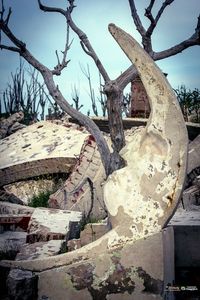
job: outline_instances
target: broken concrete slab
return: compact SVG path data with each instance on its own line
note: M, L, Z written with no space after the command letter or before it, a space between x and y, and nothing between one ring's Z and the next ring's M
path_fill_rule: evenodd
M32 244L26 244L22 247L20 251L17 255L15 259L16 260L27 260L42 259L51 256L59 254L65 246L66 245L66 241L64 240L51 240L47 242L36 242Z
M35 208L29 207L24 205L20 205L11 203L5 202L0 201L0 215L5 214L17 215L18 214L30 215L34 212Z
M82 230L80 234L80 238L81 246L87 245L88 244L96 240L101 237L105 234L111 229L108 225L107 222L101 222L97 223L90 223L86 224L84 230Z
M56 173L61 172L68 173L75 164L77 156L79 156L82 145L88 134L73 128L55 124L48 121L41 121L25 128L0 141L0 186L2 186L18 180L43 174Z
M67 245L67 250L68 252L76 250L80 248L81 248L81 240L79 239L70 239L72 240L68 240Z
M198 186L194 185L184 190L182 197L183 205L184 205L184 209L189 210L199 210L200 212L200 188Z
M200 150L200 135L198 135L193 141L189 143L188 156L188 163L187 174L188 174L193 170L199 166L200 166L200 154L199 156Z
M162 232L143 240L143 239L130 244L127 244L123 247L119 247L110 251L99 253L94 252L91 258L87 260L85 255L79 256L79 260L71 264L67 264L61 268L57 267L53 269L38 273L38 298L46 297L53 300L62 300L63 296L68 299L86 300L99 299L127 299L125 300L140 299L147 300L152 299L159 300L163 299L163 294L165 278L164 279L163 248ZM168 267L172 269L174 267L168 263ZM167 282L172 283L167 277Z
M81 151L79 159L68 179L66 181L63 187L50 196L49 201L49 207L57 208L66 209L77 211L81 211L86 218L90 217L94 217L98 219L106 217L106 211L103 198L103 184L106 178L105 172L98 149L93 137L89 136L85 141Z
M68 240L69 237L76 238L77 232L79 229L78 225L82 218L82 213L73 211L53 209L43 208L36 208L33 213L30 220L27 232L28 232L27 241L28 243L32 243L41 241L58 240L63 239Z

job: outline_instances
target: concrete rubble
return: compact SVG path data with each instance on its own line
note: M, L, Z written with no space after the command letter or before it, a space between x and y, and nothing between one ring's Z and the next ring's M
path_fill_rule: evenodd
M43 208L36 208L33 213L31 217L27 231L28 232L27 241L28 243L32 243L41 241L58 240L63 239L67 241L70 238L76 238L77 234L79 234L80 229L79 224L82 218L82 213L73 211Z
M23 112L17 112L7 118L4 118L0 120L0 139L2 139L27 126L24 126L26 125L19 123L24 119L24 115Z
M69 177L64 184L60 189L50 196L49 203L49 207L56 208L73 210L77 211L81 211L86 218L90 217L94 217L98 219L106 217L106 210L103 199L103 184L105 181L106 176L105 173L97 146L92 136L89 136L85 141L82 148L78 161Z
M61 172L66 173L70 172L76 161L81 149L83 143L88 134L76 129L55 124L48 121L41 121L18 131L10 136L0 140L0 186L1 186L27 178L41 175Z

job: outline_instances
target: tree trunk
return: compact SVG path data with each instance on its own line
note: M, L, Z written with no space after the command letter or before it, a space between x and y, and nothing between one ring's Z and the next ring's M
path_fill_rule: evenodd
M110 168L110 173L111 173L116 170L121 168L124 167L125 163L119 153L121 149L125 146L125 138L124 134L122 118L121 114L122 114L121 106L123 94L123 92L116 83L115 81L111 81L105 85L104 90L104 91L107 96L107 103L108 117L110 133L112 143L113 151L111 155Z

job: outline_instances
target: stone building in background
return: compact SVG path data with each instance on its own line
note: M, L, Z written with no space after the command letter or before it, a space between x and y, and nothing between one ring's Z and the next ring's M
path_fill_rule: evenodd
M150 112L150 107L148 97L146 93L145 89L141 80L139 76L137 76L131 83L131 100L130 117L141 117L146 118L149 116Z

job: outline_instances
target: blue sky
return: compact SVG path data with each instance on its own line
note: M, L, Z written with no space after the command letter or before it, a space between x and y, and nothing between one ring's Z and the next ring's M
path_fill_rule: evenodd
M114 79L131 64L130 63L118 46L109 33L107 27L109 23L114 23L132 35L140 42L140 37L134 26L129 7L128 0L103 0L99 1L87 0L76 0L76 8L73 14L73 18L76 23L87 35L111 78ZM66 23L63 16L53 13L45 13L39 10L38 5L36 0L5 0L6 6L12 6L13 12L10 21L10 26L17 37L25 42L29 50L44 64L52 69L56 64L56 59L55 50L62 51L64 48ZM200 10L200 0L193 0L187 1L179 0L175 0L166 10L160 20L153 36L154 51L160 51L172 46L191 36L194 32ZM71 32L72 46L68 53L68 57L71 61L66 69L60 77L56 77L55 79L64 95L67 99L71 99L72 89L74 83L80 92L81 101L86 109L90 104L88 93L88 83L80 68L80 64L85 67L89 64L94 89L98 90L98 72L92 60L83 51L76 36ZM195 46L176 56L157 62L161 69L168 74L168 80L174 88L184 84L189 88L200 88L200 46ZM10 73L15 71L19 63L18 55L4 50L0 52L0 92L4 89L10 77ZM144 16L144 8L148 6L149 0L135 0L138 11L145 26L149 24ZM43 3L50 6L57 5L64 8L67 2L66 0L43 0ZM160 4L164 1L158 0L156 3Z

